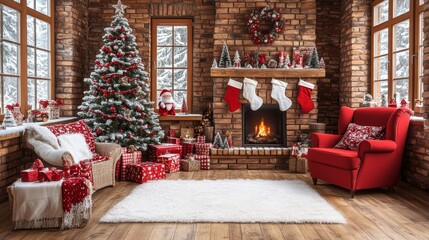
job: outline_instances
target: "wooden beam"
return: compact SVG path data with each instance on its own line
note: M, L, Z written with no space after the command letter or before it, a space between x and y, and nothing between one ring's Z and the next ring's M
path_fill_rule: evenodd
M326 75L325 69L256 69L234 68L211 68L211 77L238 77L261 78L269 78L273 77L278 78L322 78Z
M175 115L159 116L159 120L162 121L201 121L202 119L202 115L200 114L191 114L189 115Z

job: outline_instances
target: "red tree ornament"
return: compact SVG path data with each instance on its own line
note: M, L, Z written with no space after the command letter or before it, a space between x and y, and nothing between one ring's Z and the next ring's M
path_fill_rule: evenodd
M116 109L113 105L110 109L111 112L116 112Z
M102 133L102 131L99 127L96 131L97 135L101 135Z

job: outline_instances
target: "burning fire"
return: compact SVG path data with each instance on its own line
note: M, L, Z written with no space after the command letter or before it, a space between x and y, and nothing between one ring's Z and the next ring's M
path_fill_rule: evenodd
M256 138L263 137L268 137L266 136L270 135L271 131L270 127L266 126L264 122L264 121L263 117L261 121L258 126L257 124L255 127Z

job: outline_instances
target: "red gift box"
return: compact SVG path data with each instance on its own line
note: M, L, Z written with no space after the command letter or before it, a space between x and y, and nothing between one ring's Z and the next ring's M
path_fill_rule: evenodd
M173 144L179 144L181 143L181 139L176 137L172 137L168 136L167 138L167 142Z
M49 169L52 170L52 181L60 181L63 177L63 170L58 169L54 168Z
M203 170L209 170L210 168L210 156L208 155L194 155L195 159L196 160L200 161L200 169Z
M198 155L209 155L210 153L210 149L212 148L212 144L210 143L205 143L203 144L196 144L195 147L197 156Z
M180 171L180 155L178 154L166 154L158 156L157 161L163 163L165 166L165 170L168 174L169 173Z
M168 130L168 135L166 136L172 137L176 137L176 134L174 130Z
M135 163L141 162L142 158L142 153L143 152L139 151L130 152L128 148L124 146L121 150L122 154L121 159L117 162L115 172L115 178L122 180L126 180L126 166L130 164ZM118 176L116 176L117 171L118 172Z
M196 139L196 143L199 144L204 144L205 142L205 136L197 136Z
M177 144L172 144L166 143L168 144L152 144L148 146L147 154L148 158L148 161L155 162L157 161L157 157L164 154L171 153L182 155L182 146Z
M46 169L43 170L38 172L38 178L39 182L51 181L52 179L52 170Z
M23 182L33 182L38 180L38 171L39 170L30 168L31 169L22 170L20 173L22 183Z
M195 143L183 143L182 146L182 158L186 158L187 155L192 155L194 152Z
M161 163L145 162L142 162L138 163L128 164L126 167L126 179L132 181L140 183L142 183L146 182L150 180L154 180L166 178L165 169L165 165Z

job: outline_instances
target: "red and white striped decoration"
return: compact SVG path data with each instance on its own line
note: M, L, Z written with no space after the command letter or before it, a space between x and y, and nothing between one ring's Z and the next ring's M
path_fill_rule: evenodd
M209 170L210 168L210 156L208 155L194 155L195 159L196 160L200 161L200 169L203 170Z
M197 136L196 139L196 143L199 144L204 144L205 142L205 136Z
M198 155L209 155L210 153L210 149L212 148L212 144L210 143L205 143L203 144L196 144L195 147L197 156Z

